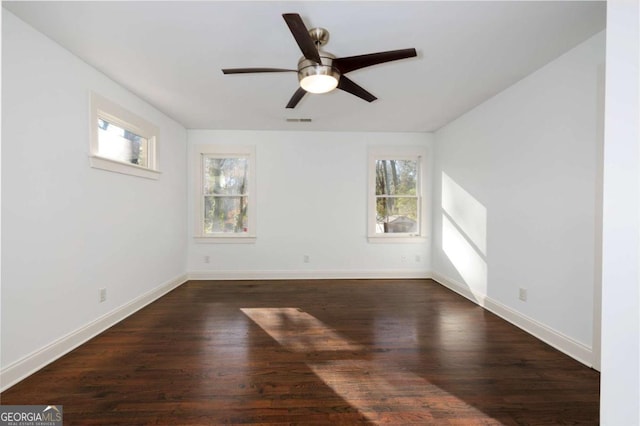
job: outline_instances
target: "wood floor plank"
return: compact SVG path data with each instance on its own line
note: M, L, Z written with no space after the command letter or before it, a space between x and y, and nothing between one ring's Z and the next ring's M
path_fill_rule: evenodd
M63 404L65 425L213 425L217 424L286 425L296 424L465 425L524 425L599 424L599 374L430 280L301 280L283 281L188 282L0 395L2 404Z

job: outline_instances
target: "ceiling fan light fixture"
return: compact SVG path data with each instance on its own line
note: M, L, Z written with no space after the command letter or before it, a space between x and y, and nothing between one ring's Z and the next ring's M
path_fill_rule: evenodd
M333 62L334 56L327 52L319 51L320 56L322 63L319 64L302 57L298 64L298 76L300 86L307 92L317 94L326 93L335 89L338 85L340 77L340 73L337 69L333 67Z
M338 73L310 73L306 72L304 76L300 75L300 85L305 91L316 94L320 94L329 92L335 89L338 85L339 75Z
M289 109L294 108L307 93L320 94L329 92L337 88L369 102L376 101L376 97L344 75L352 71L378 64L418 56L415 48L378 52L354 56L337 58L332 54L320 49L329 41L329 32L322 28L314 28L308 30L299 14L293 13L284 13L283 17L303 55L298 62L297 72L299 81L299 86L285 107ZM259 67L261 68L238 68L222 69L224 74L266 73L279 72L296 72L292 69L272 68Z

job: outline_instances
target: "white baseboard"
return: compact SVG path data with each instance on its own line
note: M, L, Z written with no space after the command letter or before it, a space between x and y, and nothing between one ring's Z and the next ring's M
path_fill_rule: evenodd
M550 327L522 314L503 304L484 295L473 292L465 285L455 280L434 272L431 276L437 282L497 315L530 334L589 367L593 367L593 352L591 348Z
M157 287L126 304L108 313L79 329L7 366L0 371L0 392L5 390L62 356L189 280L266 280L289 279L431 279L472 301L589 367L592 366L593 354L591 349L577 341L482 294L472 291L465 285L435 272L399 270L364 271L348 270L319 271L305 270L294 271L276 270L264 271L195 271L175 278Z
M0 392L5 390L59 358L142 308L187 281L187 275L181 275L155 288L124 305L100 317L86 325L60 338L48 345L3 368L0 372Z
M379 270L381 271L363 270L273 270L251 271L227 270L225 271L193 271L187 274L190 280L288 280L303 279L307 280L322 279L426 279L431 277L431 272L422 270Z
M431 272L430 278L442 285L459 294L482 307L485 307L486 299L487 299L486 295L476 292L472 290L467 286L455 280L449 278L436 272Z

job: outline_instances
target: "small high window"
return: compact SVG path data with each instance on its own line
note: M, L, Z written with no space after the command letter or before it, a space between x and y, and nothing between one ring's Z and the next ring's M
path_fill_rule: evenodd
M158 131L157 127L114 103L92 92L91 97L91 166L100 169L154 179L160 177L157 168L156 148Z
M104 119L98 117L98 151L97 155L115 160L148 168L149 163L148 158L149 143L148 139L134 133Z

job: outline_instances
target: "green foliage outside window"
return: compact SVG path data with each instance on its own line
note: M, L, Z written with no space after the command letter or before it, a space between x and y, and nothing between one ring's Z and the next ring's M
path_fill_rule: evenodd
M222 158L204 157L203 169L204 209L204 234L225 233L242 233L247 232L248 222L247 216L248 198L247 190L248 186L248 160L244 158Z
M385 233L404 233L417 231L418 217L418 169L417 160L376 160L376 221L378 225L378 232Z

